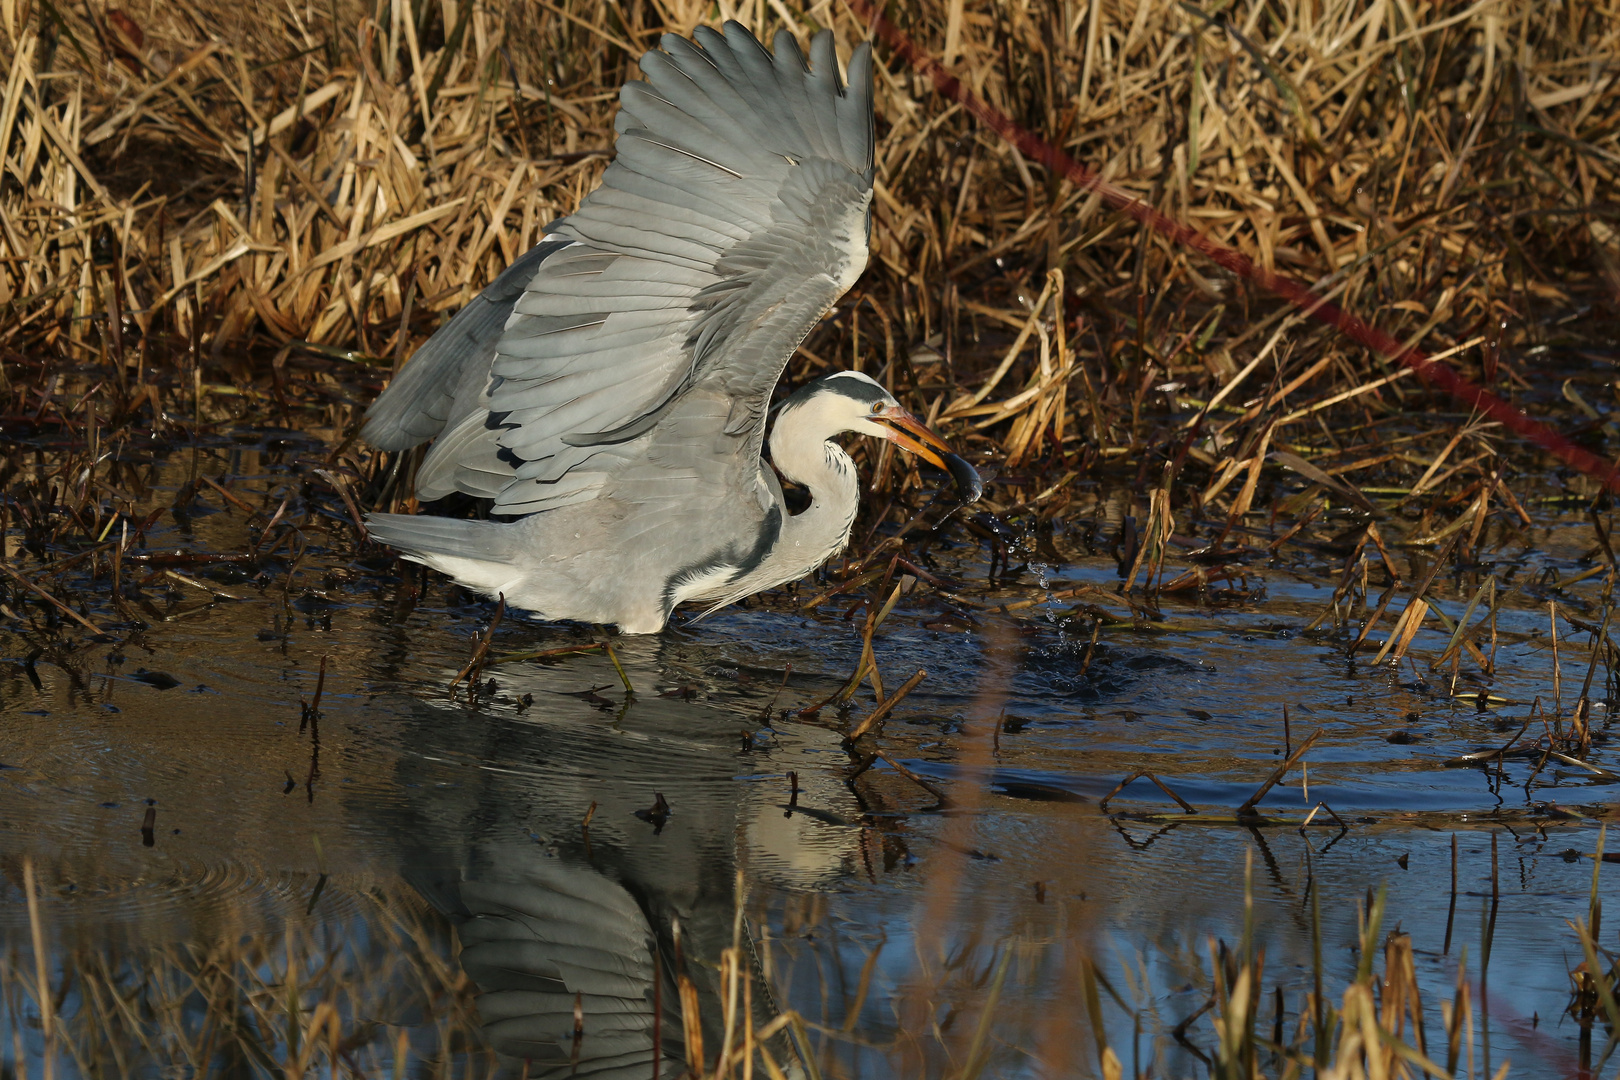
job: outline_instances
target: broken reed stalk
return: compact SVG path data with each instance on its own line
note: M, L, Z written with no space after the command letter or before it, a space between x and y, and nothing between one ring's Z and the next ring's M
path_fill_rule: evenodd
M1342 831L1348 829L1348 825L1333 809L1330 805L1322 801L1318 801L1307 814L1298 827L1298 829L1302 834L1310 826L1319 812L1325 812Z
M1477 590L1458 621L1452 636L1443 652L1429 664L1429 671L1439 670L1462 648L1466 648L1484 670L1488 670L1488 661L1468 636L1468 625L1481 601L1487 601L1487 612L1493 609L1496 592L1496 580L1494 574L1487 577Z
M1398 663L1424 620L1429 609L1424 597L1438 575L1445 566L1458 539L1455 534L1446 541L1435 555L1429 569L1411 594L1406 607L1373 661L1375 666L1383 661L1393 648L1395 652L1394 660ZM1376 618L1368 622L1369 631Z
M1553 685L1553 715L1555 724L1561 716L1562 670L1557 623L1557 606L1555 601L1548 601L1548 608L1550 639L1553 661L1552 681Z
M76 611L29 580L5 562L0 562L0 571L4 571L7 575L34 594L45 600L53 607L99 637L107 636L104 631L93 622Z
M464 681L468 684L468 704L476 703L478 695L478 683L493 637L505 614L504 594L498 598L495 610L484 632L477 637L469 660L453 679L448 688L453 700L458 686Z
M635 693L633 686L624 668L611 644L603 641L602 647L626 691L628 697L633 698Z
M1198 810L1176 793L1153 773L1143 770L1139 770L1128 775L1115 785L1099 802L1099 810L1106 811L1107 805L1118 793L1131 783L1138 779L1148 779L1176 803L1188 814L1197 814Z
M633 698L635 691L629 677L611 644L606 641L574 646L567 646L489 657L487 651L491 639L504 611L504 598L502 598L488 628L475 646L474 657L451 684L451 690L471 673L472 680L488 665L553 659L597 653L606 655L629 696Z
M318 739L318 725L322 714L320 708L323 695L329 657L323 653L320 662L315 689L311 701L302 707L299 733L301 734L312 724L316 726Z
M1241 816L1253 813L1256 805L1287 773L1305 754L1323 734L1325 729L1319 728L1310 735L1272 771L1259 787L1238 809L1237 814Z
M876 728L881 731L880 725L892 710L927 676L926 669L918 669L915 674L879 705L848 734L847 740L853 743Z
M1604 616L1601 625L1591 631L1591 649L1587 671L1572 713L1571 734L1571 748L1583 754L1591 742L1591 703L1590 694L1598 663L1608 640L1608 634L1614 608L1612 604L1607 604L1604 609Z

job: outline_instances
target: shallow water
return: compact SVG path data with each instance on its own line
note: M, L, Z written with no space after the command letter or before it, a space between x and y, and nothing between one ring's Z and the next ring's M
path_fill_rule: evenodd
M1051 536L1030 534L1012 556L1041 560L991 588L985 548L957 527L931 548L932 571L959 583L973 610L919 585L873 637L879 668L891 689L919 667L929 674L886 725L882 758L855 777L835 710L796 715L847 680L861 653L848 595L799 611L815 586L614 645L634 695L601 653L489 665L473 703L448 691L493 606L356 549L338 496L309 479L326 450L319 437L253 434L129 469L163 506L198 472L219 480L252 505L291 507L261 557L211 564L194 556L245 551L262 525L207 491L162 521L123 565L128 608L92 611L107 641L69 624L53 636L8 619L0 636L0 832L6 1069L39 1075L48 1044L33 1008L32 934L44 934L61 1039L80 1038L77 1061L51 1042L64 1070L97 1071L89 1035L104 1010L86 972L102 963L109 985L133 986L128 968L167 962L195 974L199 952L244 941L264 989L318 1008L318 978L348 972L342 1012L351 1072L386 1068L405 1043L455 1072L491 1067L485 1048L535 1059L529 1074L647 1075L654 1037L672 1060L684 1052L677 990L653 973L687 965L703 1011L710 1057L720 1038L716 957L737 936L775 1001L755 1000L761 1023L785 1005L804 1013L823 1073L854 1076L935 1075L970 1043L996 967L1006 957L986 1076L1067 1075L1095 1062L1073 958L1088 949L1112 991L1101 1018L1126 1068L1200 1075L1214 1042L1207 1016L1176 1038L1176 1025L1203 1005L1211 942L1238 943L1250 893L1254 939L1266 952L1262 1024L1269 1034L1276 984L1291 1032L1313 977L1313 911L1320 907L1324 984L1334 1000L1357 966L1357 905L1387 887L1386 927L1411 933L1424 986L1449 999L1465 952L1483 1072L1511 1059L1515 1076L1570 1076L1580 1031L1563 1012L1580 947L1565 920L1587 917L1597 836L1615 791L1606 776L1534 757L1447 768L1458 755L1505 744L1556 694L1547 605L1601 623L1601 578L1556 586L1592 565L1592 531L1579 506L1540 505L1528 530L1492 518L1474 571L1437 577L1438 605L1454 620L1490 571L1503 591L1495 679L1427 669L1450 636L1430 622L1401 666L1346 661L1344 633L1304 634L1333 591L1343 556L1253 561L1245 598L1165 597L1162 621L1106 626L1091 648L1092 618L1059 599L1000 614L992 606L1120 580L1106 547L1122 513L1117 497L1078 497ZM494 656L590 643L588 628L536 626L512 615L492 635ZM1558 703L1566 720L1585 680L1591 639L1561 617ZM567 943L592 975L576 1041L574 979L524 952L534 939ZM1257 822L1232 816L1290 748L1320 728L1319 741L1260 803ZM176 1050L125 1045L112 1073L176 1072ZM1606 740L1609 672L1595 667L1593 765L1615 768ZM467 990L461 964L483 997L484 1027L442 1001ZM1188 816L1146 779L1104 796L1146 768L1201 812ZM326 959L295 980L285 970L295 939ZM1423 549L1392 553L1407 581L1423 576ZM207 1071L230 1053L205 1047L182 1071ZM24 862L38 877L37 916L24 903ZM206 1012L200 981L174 999ZM269 1056L287 1051L288 1034L266 1031Z

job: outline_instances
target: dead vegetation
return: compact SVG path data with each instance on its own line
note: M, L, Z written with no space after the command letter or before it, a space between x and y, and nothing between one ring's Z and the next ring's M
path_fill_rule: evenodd
M296 349L388 369L592 187L609 153L616 88L659 32L733 15L761 31L833 26L845 51L865 33L842 5L638 3L617 6L490 2L80 6L5 0L0 25L9 60L0 142L4 166L0 336L14 396L72 370L99 391L14 399L10 414L77 427L66 405L97 409L100 423L163 426L292 409L305 397L285 367ZM1145 1L1139 4L907 5L893 17L989 103L1163 212L1302 280L1401 340L1420 343L1488 386L1510 394L1535 386L1535 349L1583 342L1580 324L1609 310L1620 284L1620 241L1610 200L1620 149L1615 12L1495 1L1456 10L1392 1L1198 7ZM809 341L797 377L827 365L877 368L927 412L990 444L1019 481L1002 501L1024 502L1070 472L1118 454L1216 470L1192 502L1200 509L1244 473L1230 448L1332 450L1355 428L1434 400L1387 362L1301 324L1296 313L1040 169L892 60L880 80L875 265L835 318ZM1378 467L1350 460L1334 475L1356 483ZM1199 421L1165 426L1159 415L1191 406ZM1249 484L1236 485L1227 516L1242 518Z
M389 896L378 890L353 897L351 919L326 922L283 912L285 927L267 931L260 904L234 899L219 906L215 936L190 942L154 945L126 926L131 942L64 940L43 963L13 951L0 961L0 1013L5 1016L9 1067L21 1078L32 1066L45 1076L145 1076L167 1071L276 1077L389 1075L392 1062L429 1063L467 1077L494 1075L497 1062L478 1040L473 987L449 953L449 929L418 898ZM8 878L26 892L34 947L56 936L45 912L55 883L26 861L5 866ZM308 899L313 909L326 882L324 875ZM348 932L363 921L363 933Z

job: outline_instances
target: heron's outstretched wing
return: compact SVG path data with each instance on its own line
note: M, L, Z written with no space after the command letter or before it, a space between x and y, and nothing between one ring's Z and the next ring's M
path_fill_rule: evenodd
M415 352L410 362L367 412L363 438L383 450L403 450L439 435L447 425L462 419L455 412L456 401L475 402L488 380L487 364L515 304L543 260L568 244L551 240L537 245L517 260ZM482 363L470 363L469 358L481 358Z
M646 80L624 86L615 158L598 189L547 234L572 243L541 261L516 301L493 353L467 359L487 373L474 407L442 410L456 415L417 473L418 496L431 498L456 490L495 498L495 512L522 514L588 499L647 446L646 436L686 390L701 384L724 391L734 405L714 436L741 434L756 454L769 394L796 345L865 268L872 167L870 48L860 45L850 62L850 85L840 87L831 34L817 35L807 65L791 35L778 34L773 57L740 24L728 23L723 34L701 27L692 42L670 35L640 61ZM429 375L423 380L443 388L448 380ZM699 439L694 454L716 453Z

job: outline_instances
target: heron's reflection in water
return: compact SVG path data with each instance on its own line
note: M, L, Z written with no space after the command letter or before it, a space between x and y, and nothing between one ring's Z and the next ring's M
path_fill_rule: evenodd
M508 700L532 693L535 704L521 714L414 703L411 713L431 750L403 760L402 789L411 793L404 874L460 930L462 965L481 993L478 1009L491 1047L527 1076L649 1077L682 1075L700 1040L711 1065L723 1037L719 958L736 933L739 870L746 890L756 885L803 890L829 887L844 875L856 852L856 831L785 811L789 768L805 776L803 804L848 813L848 793L825 766L837 736L813 728L773 733L748 714L649 695L609 714L579 707L580 671L530 668L500 672L501 693ZM774 1011L743 920L743 967L755 966L753 993L756 1026ZM657 674L632 667L632 679L651 687ZM770 1048L784 1066L793 1055L784 1041ZM685 1007L679 986L691 980Z

